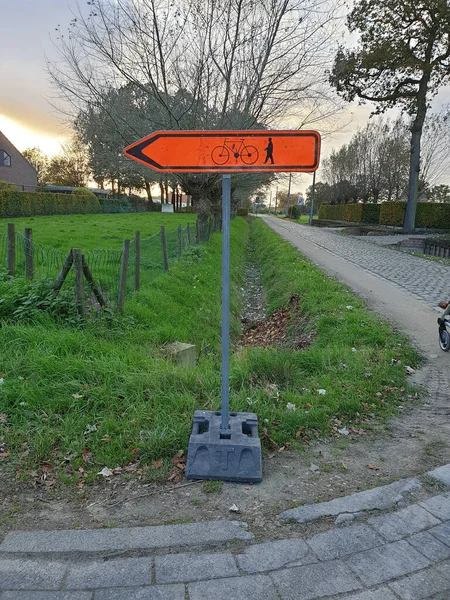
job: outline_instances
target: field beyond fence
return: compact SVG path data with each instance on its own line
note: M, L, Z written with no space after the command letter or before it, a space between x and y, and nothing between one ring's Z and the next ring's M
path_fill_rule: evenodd
M80 313L86 314L86 297L94 297L100 306L108 306L114 309L123 310L125 297L134 291L149 285L156 275L168 270L171 266L188 248L209 240L210 236L221 228L220 219L211 219L206 222L187 223L184 227L180 224L174 229L167 231L165 226L161 225L158 232L141 240L141 231L136 231L133 239L125 239L121 249L95 249L71 248L69 252L34 242L32 228L25 228L23 233L16 231L15 223L8 223L7 233L0 233L0 271L3 266L11 277L24 277L30 280L51 280L56 293L63 284L74 288Z

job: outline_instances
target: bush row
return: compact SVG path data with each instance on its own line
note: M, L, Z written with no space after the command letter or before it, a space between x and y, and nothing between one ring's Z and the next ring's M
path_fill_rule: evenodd
M27 216L46 216L60 214L77 214L102 213L101 205L95 195L83 194L59 194L47 192L39 192L37 193L12 190L10 191L0 191L0 218L7 218Z
M393 202L385 202L381 204L352 204L342 205L321 204L319 211L319 219L337 221L342 221L358 223L376 224L394 226L403 226L406 207L406 202ZM417 203L415 226L419 228L450 229L450 204L424 203Z

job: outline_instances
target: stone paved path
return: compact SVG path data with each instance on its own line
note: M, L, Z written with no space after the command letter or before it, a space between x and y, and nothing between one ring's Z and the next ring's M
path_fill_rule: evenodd
M446 492L387 514L376 514L349 526L337 527L310 537L255 544L251 532L245 531L245 524L217 522L199 524L199 539L195 539L195 525L166 526L167 536L164 540L164 526L117 530L10 533L0 547L0 600L243 600L249 598L261 600L391 600L450 599L450 493ZM121 537L128 542L120 552L118 542ZM229 546L236 539L239 547ZM446 475L450 475L450 464Z
M339 235L338 231L322 228L305 226L271 217L263 217L273 229L282 235L286 233L299 237L357 265L370 273L382 278L410 293L415 298L424 301L429 307L436 307L439 301L450 298L450 264L443 264L439 262L429 260L389 248L381 246L378 241L371 241L355 237Z

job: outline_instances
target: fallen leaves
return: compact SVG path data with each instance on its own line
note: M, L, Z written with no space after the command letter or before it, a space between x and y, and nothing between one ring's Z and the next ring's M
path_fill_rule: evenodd
M0 413L0 423L6 423L7 421L7 415L4 413Z
M377 466L370 464L368 464L367 467L372 470L376 471L380 470Z
M299 304L300 298L298 294L295 294L291 297L288 308L278 308L271 314L265 318L253 324L244 331L241 337L240 343L244 346L257 347L273 347L286 348L296 350L307 347L311 344L313 338L312 334L301 331L307 323L307 319L300 316L296 310ZM288 330L293 327L296 331L294 340L288 333Z
M96 474L100 475L104 476L102 477L108 478L112 477L114 473L111 469L105 466L101 471Z

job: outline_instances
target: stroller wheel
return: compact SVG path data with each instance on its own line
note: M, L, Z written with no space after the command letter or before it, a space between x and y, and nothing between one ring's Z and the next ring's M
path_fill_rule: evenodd
M439 328L439 343L440 347L443 351L448 352L450 349L450 335L446 328Z

